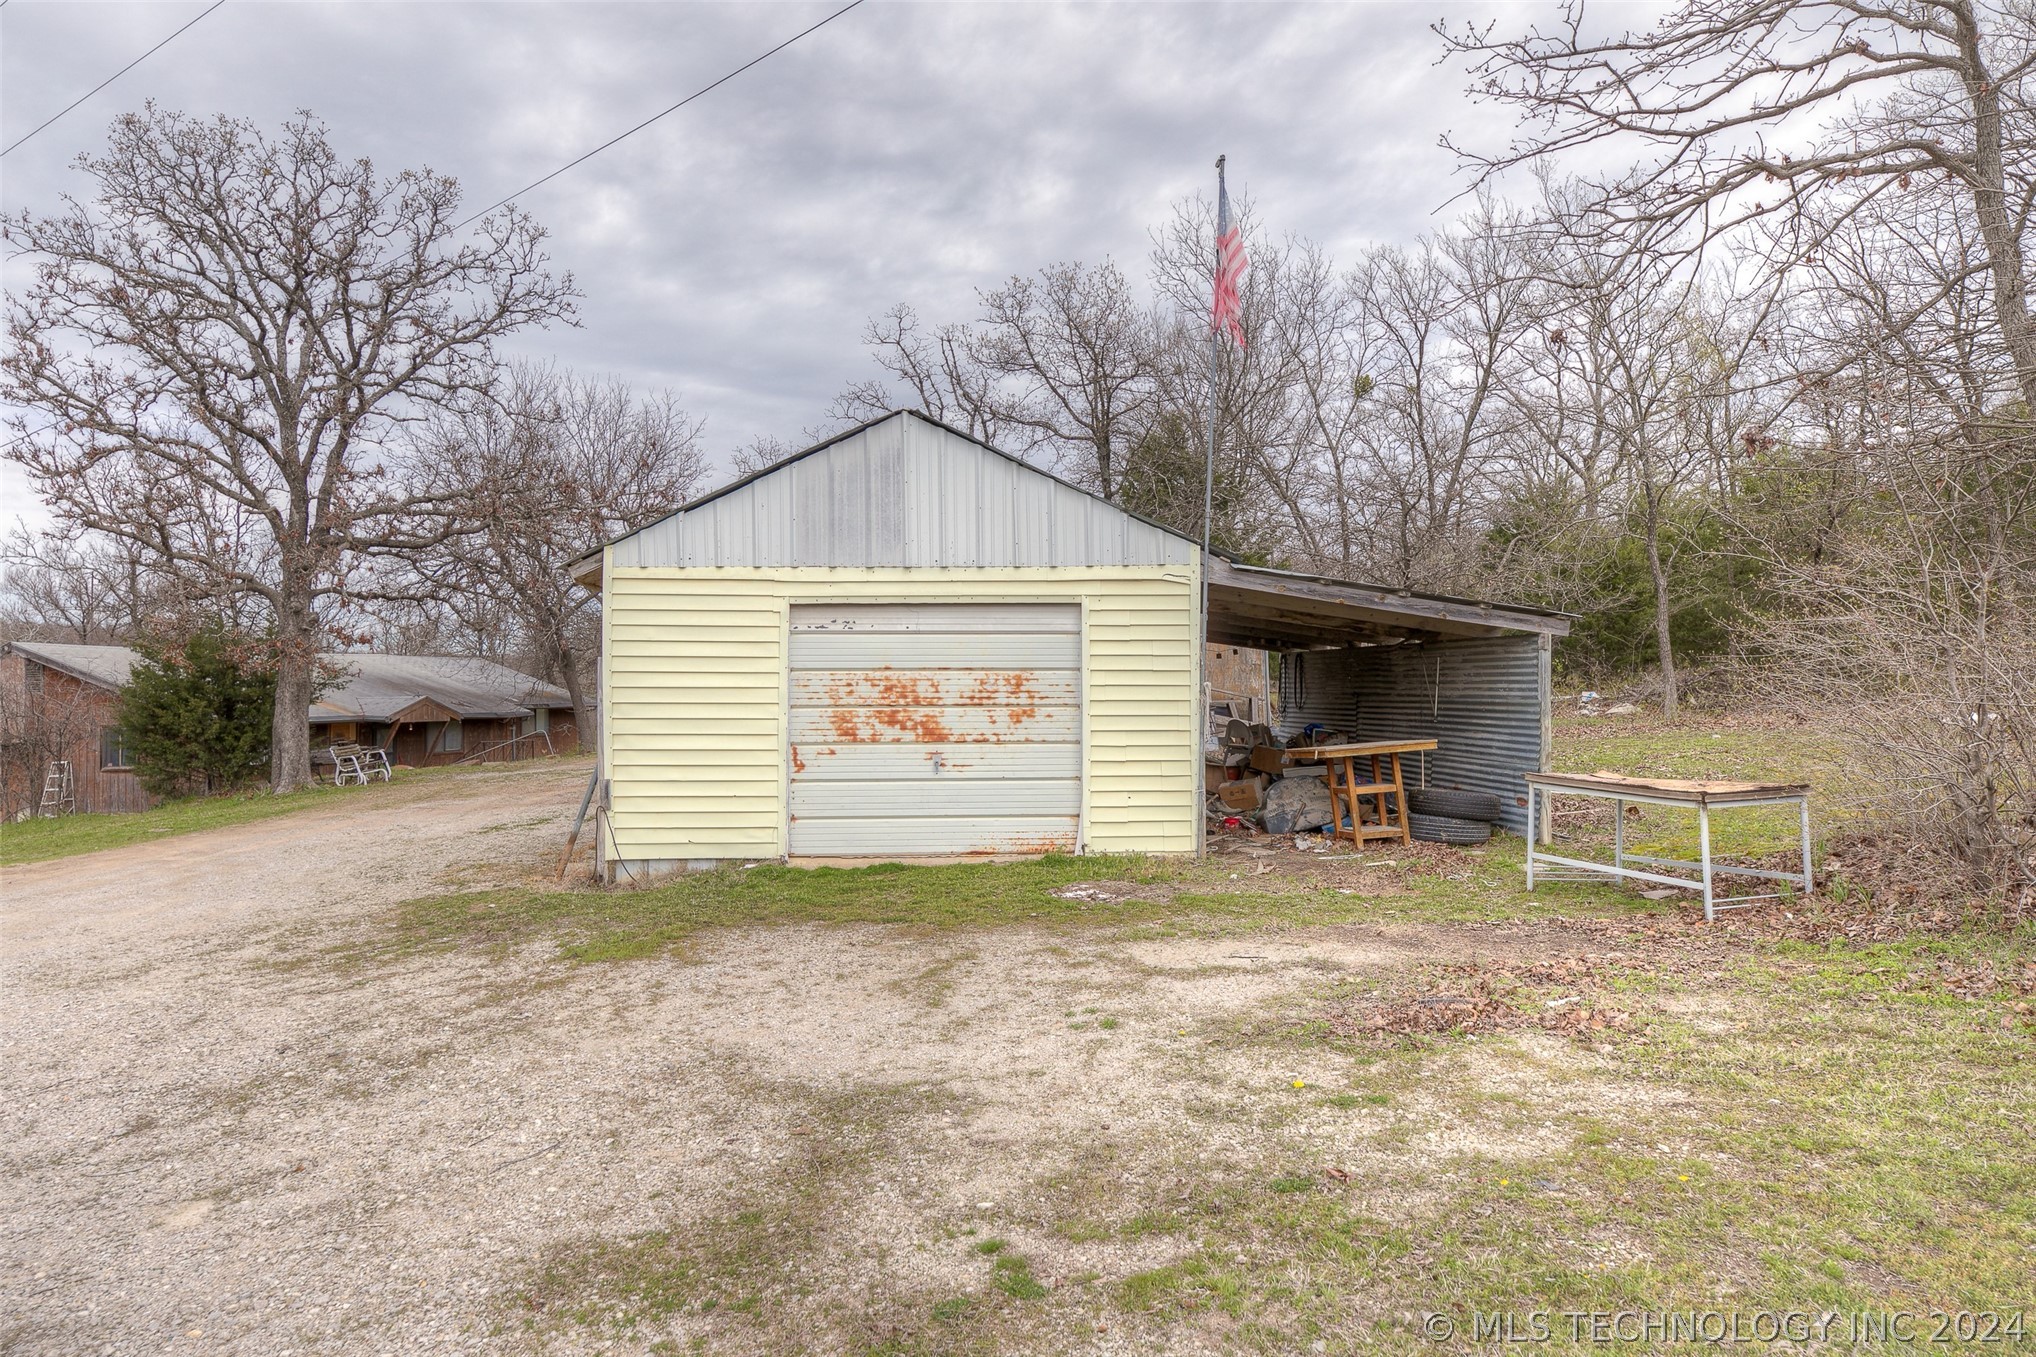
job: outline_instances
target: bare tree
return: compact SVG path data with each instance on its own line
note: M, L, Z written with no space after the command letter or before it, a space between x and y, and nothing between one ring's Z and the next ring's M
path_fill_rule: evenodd
M1312 380L1336 380L1323 370L1334 363L1335 337L1351 318L1351 290L1323 250L1304 239L1272 237L1259 228L1251 202L1239 195L1233 220L1244 236L1250 267L1240 288L1245 347L1215 346L1216 480L1224 489L1213 516L1212 541L1256 555L1316 564L1330 555L1313 511L1310 472L1320 433L1311 416ZM1164 227L1154 233L1150 263L1153 288L1166 319L1155 331L1153 369L1157 408L1168 419L1199 428L1205 441L1210 400L1209 283L1214 234L1214 205L1200 196L1178 203ZM1199 511L1182 525L1184 531L1199 531Z
M1739 529L1775 582L1756 656L1788 691L1847 712L1842 738L1855 764L1854 784L1878 828L1893 829L1932 876L1982 897L2015 887L2025 907L2036 895L2036 656L2027 619L2036 590L2036 429L2020 399L2013 364L1994 322L1991 280L1969 266L1980 245L1976 211L1966 194L1918 180L1847 211L1825 231L1825 246L1802 269L1777 337L1781 362L1795 382L1770 439L1780 471L1737 510Z
M1056 263L983 294L976 352L983 367L1003 380L1009 390L1000 404L1002 425L1030 436L1030 447L1045 446L1064 462L1072 462L1073 479L1114 501L1130 447L1145 432L1152 408L1150 353L1151 319L1114 263Z
M588 689L598 657L598 598L569 579L565 567L607 540L673 511L691 497L704 478L705 462L698 446L701 423L686 414L669 391L640 398L621 380L577 377L547 367L513 366L500 390L470 400L432 421L427 441L441 479L459 482L473 530L451 535L419 553L414 569L430 584L430 595L472 634L489 634L525 649L543 677L562 683L572 698L583 740L592 741L596 720Z
M37 262L32 282L9 303L9 351L0 361L0 394L30 413L16 418L13 452L63 524L112 534L223 594L254 596L266 606L278 669L271 781L279 792L311 781L306 722L325 607L379 592L375 560L406 557L457 530L457 504L445 486L417 485L406 473L402 425L422 408L485 385L494 370L493 341L521 327L572 317L572 280L548 273L541 228L512 207L483 220L474 240L456 239L460 194L456 181L422 170L381 177L368 162L342 159L315 118L301 114L273 138L245 120L192 120L154 107L114 122L107 152L78 162L95 187L92 202L68 198L63 215L7 217L6 241Z
M829 415L839 425L852 425L875 419L904 403L996 447L1013 431L998 389L999 377L983 358L984 336L971 326L954 322L940 326L928 335L911 305L901 303L867 323L863 342L886 377L852 383L836 398ZM775 454L769 460L796 451L773 439L760 446L761 451ZM748 471L769 463L738 452L735 465Z
M759 435L737 447L730 454L731 466L739 476L747 476L773 466L801 450L773 436ZM837 406L848 398L845 393L837 402ZM854 418L851 423L862 423L863 418Z
M1629 172L1597 180L1590 214L1616 233L1638 232L1657 250L1675 241L1692 248L1751 223L1780 218L1787 226L1765 263L1782 269L1822 248L1832 222L1812 209L1831 197L1855 201L1923 177L1946 183L1971 201L1979 248L1968 267L1990 279L1993 317L2026 407L2036 410L2036 326L2030 314L2028 236L2036 194L2036 116L2031 81L2036 68L2036 18L2023 0L1687 0L1646 31L1590 37L1581 0L1568 0L1560 24L1519 37L1497 36L1497 23L1460 30L1436 26L1451 53L1469 58L1476 94L1517 107L1524 130L1497 154L1457 149L1480 182L1509 167L1606 143L1635 146L1649 156Z
M145 564L130 543L98 534L82 538L49 532L34 534L18 528L0 547L6 573L0 591L8 628L22 639L93 644L119 643L134 638L163 613L168 591L158 573Z

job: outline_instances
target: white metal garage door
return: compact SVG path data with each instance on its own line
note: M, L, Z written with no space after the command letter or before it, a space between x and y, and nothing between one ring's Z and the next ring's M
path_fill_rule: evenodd
M1081 788L1080 613L1077 605L800 605L790 611L790 852L794 855L896 856L1071 851L1077 847Z

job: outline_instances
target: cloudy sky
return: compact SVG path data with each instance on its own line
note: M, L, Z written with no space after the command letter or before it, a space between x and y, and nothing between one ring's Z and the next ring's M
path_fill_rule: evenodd
M758 434L796 440L847 381L872 370L857 340L867 317L902 299L939 320L970 314L976 289L1055 260L1113 258L1141 272L1150 230L1179 198L1208 190L1219 151L1269 227L1317 238L1345 259L1372 242L1405 242L1440 222L1435 213L1461 185L1435 140L1444 129L1490 141L1508 130L1498 113L1465 100L1460 71L1441 65L1430 23L1493 9L1463 4L936 4L870 0L800 44L519 200L551 230L555 260L584 290L580 328L525 334L514 351L673 390L707 423L706 445L717 461ZM223 112L273 126L300 108L326 119L336 146L388 170L421 165L459 178L476 208L514 191L817 21L841 3L229 3L0 162L0 207L49 211L84 181L68 162L102 143L108 119L149 99L192 113ZM203 10L204 0L138 4L9 0L0 12L0 137L9 143ZM5 520L41 518L11 463L0 486ZM1521 25L1540 7L1511 4L1502 22Z

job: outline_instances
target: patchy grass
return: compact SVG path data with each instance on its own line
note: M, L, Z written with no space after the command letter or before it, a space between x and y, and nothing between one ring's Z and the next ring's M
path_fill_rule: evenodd
M792 1159L777 1171L727 1184L734 1210L621 1237L586 1236L549 1247L516 1288L508 1307L520 1327L536 1335L578 1329L595 1339L662 1334L651 1350L672 1350L682 1334L697 1348L782 1351L933 1352L968 1350L1010 1305L1046 1296L1025 1258L995 1239L964 1247L987 1257L986 1290L977 1294L943 1296L891 1285L881 1253L858 1238L854 1196L900 1143L919 1133L913 1122L954 1112L959 1104L946 1094L908 1086L862 1085L839 1091L781 1089L774 1100L800 1123Z
M346 806L365 808L398 802L421 782L435 782L484 772L500 774L505 764L480 764L397 770L391 782L341 788L320 785L283 795L260 791L176 799L147 811L121 814L84 814L0 824L0 866L62 858L153 841L161 838L230 827L313 810ZM485 833L519 828L547 818L539 817L479 831ZM515 766L519 768L539 766L533 761ZM568 756L561 758L590 760L591 756Z
M1829 730L1782 718L1695 718L1671 724L1650 716L1585 718L1570 713L1557 725L1552 769L1584 773L1603 770L1644 777L1810 783L1813 842L1823 841L1848 816L1844 797L1840 793L1837 742ZM1798 845L1799 822L1791 808L1756 807L1712 813L1713 852L1722 857L1759 858L1789 852ZM1697 853L1697 822L1694 810L1637 805L1629 808L1626 837L1631 852L1692 859ZM1558 831L1610 854L1612 820L1610 803L1570 799L1557 805L1579 813L1558 820Z
M218 829L335 805L341 796L377 791L380 785L368 789L316 787L280 796L265 791L172 800L148 811L123 814L83 814L0 825L0 864L10 865L67 857L152 841L159 838Z
M1177 861L1057 857L1010 865L718 870L629 891L514 889L414 900L344 958L357 965L444 948L545 949L571 963L632 963L683 952L704 930L797 924L873 924L977 934L903 965L886 998L966 1015L937 1039L984 1053L967 1084L984 1117L955 1139L947 1095L916 1085L786 1089L745 1081L761 1142L651 1230L559 1242L520 1281L508 1323L565 1346L933 1354L1083 1350L1388 1353L1488 1350L1479 1316L1544 1312L1820 1313L2036 1310L2036 1014L2036 936L1963 933L1912 942L1793 941L1750 924L1686 929L1688 910L1609 887L1564 884L1525 893L1518 838L1483 846ZM1197 1008L1192 975L1126 965L1118 988L1072 983L1038 1005L1037 1024L1095 1056L1037 1087L1011 1018L955 977L956 962L1027 948L1102 967L1116 945L1174 933L1380 922L1423 923L1447 946L1418 964L1285 972L1295 992ZM1679 776L1817 777L1815 738L1767 728L1609 728L1566 734L1563 765ZM1534 1351L1662 1350L1673 1343L1602 1344L1559 1327ZM995 934L1013 928L1091 930L1080 945ZM805 974L767 1000L794 1007L828 976Z
M804 869L769 864L689 874L633 890L519 888L425 898L404 904L381 939L345 952L356 960L477 943L506 952L529 943L552 942L563 959L579 962L622 961L672 953L704 929L728 926L827 923L890 924L945 929L1018 925L1244 932L1261 927L1366 922L1498 922L1548 913L1600 917L1670 910L1610 884L1546 883L1531 896L1524 889L1524 842L1504 833L1483 848L1372 846L1360 854L1341 842L1330 853L1257 858L1248 853L1213 854L1203 862L1128 856L1050 856L1031 862ZM1668 726L1608 718L1560 727L1556 767L1659 775L1813 779L1830 765L1820 737L1793 727L1755 723ZM1715 841L1722 856L1761 857L1793 847L1795 826L1788 813L1754 809L1715 817ZM1675 810L1652 810L1628 827L1634 851L1686 857L1695 852L1693 817ZM1594 819L1566 823L1565 835L1609 858L1610 807L1602 806ZM927 977L936 1002L938 977Z
M1524 845L1515 837L1484 849L1399 851L1399 865L1369 876L1358 858L1326 877L1302 862L1260 876L1234 870L1228 858L1201 863L1136 857L1054 856L1019 863L809 869L767 865L686 874L654 887L631 890L511 888L422 898L400 906L383 935L363 945L349 944L340 954L357 961L471 944L508 951L532 943L552 942L562 959L578 962L629 961L681 951L701 931L718 927L805 924L886 924L938 929L1026 926L1053 928L1133 927L1147 930L1243 932L1266 927L1388 921L1499 921L1558 904L1569 912L1624 914L1647 904L1602 886L1550 886L1530 899L1524 891ZM1123 882L1169 888L1102 901L1063 898L1055 892L1077 882ZM1120 1019L1084 1017L1079 1025L1113 1029ZM1374 848L1371 860L1392 859Z
M1033 1275L1030 1261L1022 1255L1000 1250L991 1261L991 1281L997 1290L1016 1300L1027 1301L1044 1298L1049 1292Z
M1325 1335L1332 1351L1434 1351L1423 1317L1440 1313L1467 1340L1480 1315L1542 1311L2036 1311L2036 1158L2028 1153L2028 1127L2036 1122L2036 1021L2025 1016L2031 938L1861 946L1752 943L1718 970L1715 956L1662 966L1632 955L1613 987L1647 1016L1641 1032L1590 1034L1573 1043L1468 1034L1337 1036L1321 1022L1283 1026L1285 1041L1335 1050L1421 1107L1377 1135L1381 1150L1411 1152L1403 1167L1347 1170L1332 1157L1271 1181L1266 1193L1210 1193L1193 1223L1199 1246L1179 1260L1123 1278L1115 1294L1122 1311L1171 1326L1219 1312L1247 1350L1289 1351ZM1587 1351L1595 1345L1560 1330L1536 1351ZM1411 1193L1413 1209L1383 1220L1376 1202ZM1526 1100L1508 1092L1528 1076L1555 1089ZM1948 1343L1929 1351L2002 1350Z

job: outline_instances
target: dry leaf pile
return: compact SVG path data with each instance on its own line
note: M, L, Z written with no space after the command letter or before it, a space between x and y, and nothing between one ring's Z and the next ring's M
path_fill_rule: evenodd
M1350 1000L1321 1016L1331 1031L1345 1037L1468 1035L1535 1029L1582 1039L1603 1040L1610 1034L1637 1032L1642 1026L1631 1011L1615 1002L1602 977L1614 962L1612 957L1579 957L1512 965L1489 962L1458 962L1423 968L1416 991L1380 992Z

